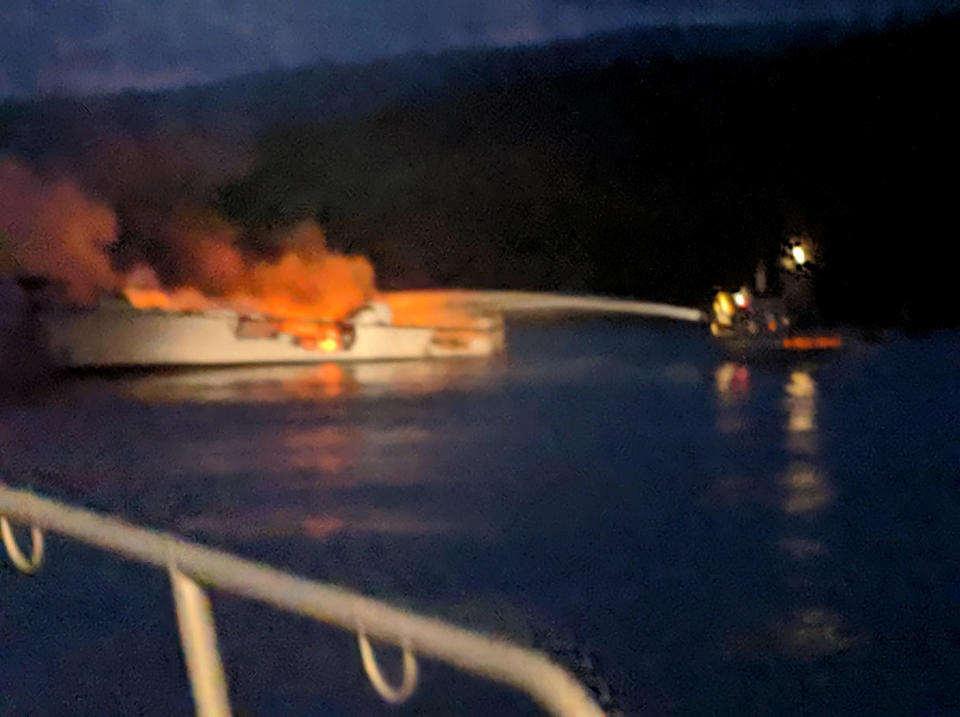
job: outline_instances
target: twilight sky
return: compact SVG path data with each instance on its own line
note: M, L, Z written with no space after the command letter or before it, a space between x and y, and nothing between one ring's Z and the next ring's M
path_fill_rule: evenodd
M268 0L0 0L0 96L33 96L52 92L73 94L129 88L149 89L205 82L240 73L276 67L293 67L321 60L354 61L411 51L435 51L443 48L538 43L561 37L576 37L629 25L702 22L732 23L756 20L796 21L816 17L879 19L898 8L908 13L958 6L956 0L663 0Z

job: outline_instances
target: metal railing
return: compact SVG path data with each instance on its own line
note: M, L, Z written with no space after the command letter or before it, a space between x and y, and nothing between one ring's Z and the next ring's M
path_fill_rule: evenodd
M302 578L167 534L134 526L121 520L80 509L0 484L0 536L14 565L26 574L36 572L43 559L43 530L54 532L139 562L169 571L181 641L197 714L206 717L230 715L227 685L218 650L212 610L201 584L313 618L357 634L363 667L374 688L388 702L401 703L412 695L417 685L417 655L431 658L522 691L553 715L603 715L584 687L565 670L537 652L404 610L334 585ZM381 673L370 642L371 638L398 646L403 650L403 677L399 687L391 686ZM31 525L32 553L28 556L18 547L9 520Z

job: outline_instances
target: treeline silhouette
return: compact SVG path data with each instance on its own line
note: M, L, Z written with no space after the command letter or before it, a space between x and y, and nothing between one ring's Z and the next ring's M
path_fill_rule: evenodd
M0 102L0 149L31 157L76 153L78 145L88 144L99 136L197 133L227 135L230 140L297 123L328 122L369 115L387 105L408 106L429 104L491 86L503 86L567 72L599 69L619 60L642 61L664 57L679 59L740 54L770 55L791 47L821 47L856 31L856 27L823 21L811 21L801 24L760 24L729 27L706 25L627 28L581 39L561 41L545 45L450 50L434 54L413 53L359 64L320 63L296 69L283 69L247 74L213 83L161 91L128 90L120 93L82 97L49 97L33 100Z
M337 247L370 255L387 287L464 285L596 292L688 303L702 303L715 286L734 286L750 278L759 259L773 262L781 242L791 234L809 233L822 249L819 289L826 319L864 324L955 325L952 296L953 265L947 258L956 238L952 204L956 190L958 113L951 98L960 45L960 15L950 15L817 47L794 49L779 57L733 54L697 59L628 59L597 68L485 88L439 104L390 107L364 119L280 128L260 141L256 166L243 178L220 188L219 206L234 220L259 229L314 215L324 224Z
M269 229L309 216L324 224L335 247L370 255L383 287L476 286L594 292L689 303L705 303L714 288L748 281L759 259L773 264L783 239L804 232L819 243L821 311L828 320L869 324L954 325L950 250L956 241L952 209L958 153L952 76L960 45L960 15L951 14L914 24L899 22L882 30L836 26L640 29L543 47L460 51L348 66L321 65L296 71L271 72L175 91L0 104L0 152L75 174L87 191L106 200L118 215L121 231L114 257L121 266L156 257L156 232L172 209L212 204L248 231L245 241L268 253Z

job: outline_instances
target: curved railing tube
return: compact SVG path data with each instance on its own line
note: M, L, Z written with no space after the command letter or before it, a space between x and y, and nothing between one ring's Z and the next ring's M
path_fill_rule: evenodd
M217 550L211 549L172 535L137 527L115 518L76 508L20 490L0 486L0 516L78 540L124 557L171 571L181 631L186 621L199 620L211 633L183 639L189 667L191 650L195 648L201 670L217 675L219 662L212 631L212 616L204 613L204 596L180 578L272 605L286 611L306 615L357 634L364 666L379 693L391 702L406 699L416 686L416 653L523 691L553 715L603 715L584 687L565 670L537 652L404 610L334 585L299 577ZM380 676L368 639L394 644L404 650L404 675L401 687L392 687ZM213 687L208 712L197 702L199 713L219 714L217 686ZM191 667L191 680L196 700L198 687Z

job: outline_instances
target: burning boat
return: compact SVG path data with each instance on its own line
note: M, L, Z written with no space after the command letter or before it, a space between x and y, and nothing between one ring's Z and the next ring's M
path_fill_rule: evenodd
M377 300L363 305L342 321L314 320L241 313L230 309L183 311L137 308L121 296L102 300L97 307L46 307L36 312L49 359L58 367L76 369L274 364L301 364L346 361L368 361L483 356L495 353L503 347L503 322L497 315L477 315L467 326L435 326L395 325L390 306Z
M73 178L37 171L17 160L0 159L0 280L18 285L14 299L0 292L0 361L26 366L48 363L65 369L315 363L490 355L502 346L502 319L467 311L451 322L431 314L410 315L394 311L376 288L373 265L363 256L342 254L328 247L324 229L309 219L261 232L235 225L212 209L194 206L190 198L142 224L128 217L124 226L111 207L83 190ZM140 240L124 248L122 259L112 253L122 229Z

